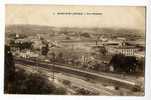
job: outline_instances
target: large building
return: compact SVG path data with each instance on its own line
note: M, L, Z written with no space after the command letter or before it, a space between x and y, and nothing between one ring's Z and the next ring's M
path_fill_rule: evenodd
M108 52L108 54L123 54L127 56L133 56L137 53L135 52L138 52L140 48L135 47L137 46L132 46L126 45L125 41L124 41L122 42L121 42L116 45L106 45L106 48Z
M127 56L134 56L135 54L139 49L135 47L131 46L121 46L123 47L119 46L117 47L107 47L108 53L113 54L123 54Z

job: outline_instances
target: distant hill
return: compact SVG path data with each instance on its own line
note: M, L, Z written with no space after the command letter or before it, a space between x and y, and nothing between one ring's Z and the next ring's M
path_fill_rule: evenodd
M33 35L38 34L49 33L53 31L53 27L46 26L32 25L10 25L5 27L7 28L4 30L6 30L6 34L16 33L19 34L26 34L29 35L27 34Z
M83 28L71 27L73 28L65 27L52 27L48 26L32 25L8 25L7 27L6 25L5 32L6 30L6 35L14 33L21 34L31 35L40 34L54 34L54 33L59 35L60 34L70 35L70 34L74 32L80 34L86 33L90 35L102 34L103 35L107 37L116 37L116 36L129 38L142 37L144 38L145 34L146 33L142 33L144 32L139 30L133 29L127 29L119 28L121 29L113 28Z

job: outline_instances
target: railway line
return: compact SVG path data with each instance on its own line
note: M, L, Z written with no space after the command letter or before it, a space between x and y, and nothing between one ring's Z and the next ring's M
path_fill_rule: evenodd
M88 81L86 81L80 78L69 76L71 75L68 75L60 73L55 73L55 79L58 80L70 80L70 83L71 81L73 87L76 87L83 88L92 92L99 93L99 95L111 95L109 96L114 95L118 95L118 92L113 90L108 89L100 85L95 84ZM44 75L48 77L52 77L52 73L48 69L40 67L38 69L34 69L33 66L29 65L15 64L16 68L23 69L31 73L38 72L39 69L41 74L42 72L43 74L41 75ZM70 86L67 87L68 89L72 87ZM57 83L58 85L58 82Z
M98 81L105 82L109 84L113 84L112 85L124 88L132 89L133 87L137 86L135 82L122 79L106 75L102 74L95 73L82 70L74 68L68 67L61 65L53 64L40 61L35 61L27 59L21 58L15 58L15 63L17 64L21 64L26 65L24 64L36 66L39 67L41 67L55 71L58 71L59 72L73 74L79 76L90 78Z

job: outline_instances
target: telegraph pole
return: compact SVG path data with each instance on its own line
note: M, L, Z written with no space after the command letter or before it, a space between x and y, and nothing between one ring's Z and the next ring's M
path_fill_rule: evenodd
M52 77L54 83L54 76L55 78L54 71L55 59L55 53L53 51L52 56L52 62L53 60L52 65Z

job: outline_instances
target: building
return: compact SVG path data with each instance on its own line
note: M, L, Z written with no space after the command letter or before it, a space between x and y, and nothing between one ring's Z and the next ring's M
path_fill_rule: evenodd
M138 50L138 48L133 47L129 46L126 46L122 47L110 47L106 50L108 50L108 53L115 54L123 54L127 56L134 56L135 54Z
M25 58L29 58L33 57L37 58L39 55L35 53L30 51L31 50L27 50L23 52L19 52L18 56L21 57Z
M124 42L121 42L117 45L107 45L106 48L108 52L108 54L122 54L126 56L134 56L135 55L138 50L139 52L139 48L138 48L135 46L130 46L126 45L125 41L122 41Z

